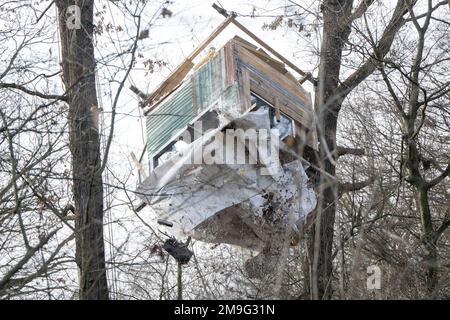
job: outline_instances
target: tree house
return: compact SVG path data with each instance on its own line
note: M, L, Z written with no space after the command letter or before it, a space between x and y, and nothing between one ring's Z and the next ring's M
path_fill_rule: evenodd
M147 148L149 163L149 177L139 184L136 193L166 225L170 225L173 233L212 243L227 243L261 251L277 239L282 240L288 230L297 230L316 205L316 199L305 170L306 163L302 157L305 149L317 150L317 139L314 114L310 95L286 68L284 63L246 40L236 36L218 50L212 49L195 66L189 58L164 81L158 89L147 98L145 110L147 134ZM262 152L257 140L247 136L234 138L232 145L226 143L229 129L253 130L258 133L264 131L271 134L265 139L279 147L274 152ZM241 146L244 151L245 162L228 161L228 155ZM273 167L275 152L278 168ZM217 137L222 139L217 150ZM201 161L195 161L199 154Z

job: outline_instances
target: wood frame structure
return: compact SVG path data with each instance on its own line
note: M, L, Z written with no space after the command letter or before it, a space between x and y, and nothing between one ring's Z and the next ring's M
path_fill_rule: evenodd
M230 15L180 66L146 99L145 113L147 117L147 137L149 145L150 170L154 167L153 159L165 151L167 146L211 109L216 108L236 108L242 113L251 108L250 96L252 92L261 97L277 109L295 121L296 138L300 139L305 146L317 150L317 138L315 126L315 118L310 94L302 88L298 81L285 67L285 63L271 56L264 50L237 36L229 41L217 51L211 52L198 64L194 65L192 61L221 30L234 21L234 16Z

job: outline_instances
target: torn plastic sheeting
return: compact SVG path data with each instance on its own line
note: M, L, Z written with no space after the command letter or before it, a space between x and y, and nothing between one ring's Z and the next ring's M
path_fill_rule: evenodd
M170 221L181 228L182 233L187 234L199 224L208 218L221 210L239 203L259 194L261 190L268 187L274 182L271 176L257 176L255 167L251 165L206 165L201 168L168 183L163 188L157 189L152 189L143 183L137 191L143 195L159 218ZM156 194L155 198L151 194Z
M227 164L222 152L211 152L218 148L217 141L226 141L227 135L226 128L266 130L270 130L268 109L259 109L233 119L234 114L219 113L220 127L205 134L199 139L184 147L182 152L171 157L155 169L136 191L139 197L146 201L159 218L170 221L174 223L173 233L180 235L190 235L197 239L209 242L218 242L210 232L196 232L195 228L208 220L212 227L216 222L223 231L221 241L241 245L245 247L261 247L259 241L267 241L267 222L264 213L264 194L270 192L275 195L278 201L285 202L285 210L294 211L295 221L301 221L315 206L315 196L313 190L307 187L307 176L300 162L294 161L279 168L272 154L258 147L258 139L238 136L233 137L236 144L248 151L248 164ZM226 232L227 226L213 220L215 215L233 207L237 208L236 218L253 230L256 238L247 243L245 239L230 239L239 235ZM225 155L234 154L234 144L223 144ZM193 164L193 159L201 153L202 157L201 164ZM261 168L267 169L268 175L261 175ZM268 143L273 143L269 134ZM294 181L297 175L300 181ZM218 162L224 164L213 164Z
M187 175L191 170L201 168L206 163L212 163L214 161L222 163L229 159L224 159L223 154L215 154L213 159L211 159L212 150L218 147L214 142L217 141L226 141L226 138L222 132L224 128L232 123L237 127L244 130L253 127L265 129L270 129L267 112L250 112L232 121L233 114L220 112L219 115L221 124L219 128L206 132L201 138L194 141L183 148L182 152L176 152L151 172L148 178L140 185L136 191L139 196L146 196L144 200L151 204L157 203L160 199L172 194L167 191L167 186L172 182L178 180L182 176ZM256 163L257 159L257 153L250 154L249 163ZM257 149L257 140L249 141L252 145L249 149L251 151ZM243 146L246 142L241 139L238 135L235 142ZM234 154L234 150L227 150L226 154ZM201 158L198 164L194 164L199 155ZM272 164L268 160L266 164ZM234 145L227 148L234 147Z
M155 192L152 196L152 202L156 202L161 189L166 185L179 177L181 173L185 173L189 170L202 164L202 160L198 165L192 165L198 155L209 154L207 149L212 149L216 146L211 143L212 139L223 138L222 130L233 122L240 125L244 130L251 126L265 129L270 128L270 124L267 119L267 114L259 112L251 112L247 113L243 116L236 118L237 110L231 109L227 112L219 112L218 117L221 125L216 129L209 130L201 136L201 138L194 141L187 146L184 146L183 150L172 151L172 156L168 156L162 157L164 161L150 173L150 176L143 182L147 187L147 189L151 189ZM217 155L215 159L224 161L226 159L217 159ZM211 160L203 158L205 161ZM139 186L137 191L139 194Z
M297 160L283 165L283 174L279 175L276 180L276 184L269 187L266 191L276 193L280 198L287 202L293 202L292 208L297 213L296 218L296 222L303 222L308 214L316 207L316 199L314 191L307 185L308 178L304 169L300 161ZM263 217L265 213L264 210L264 204L268 200L262 195L260 194L249 199L249 203L252 208L251 210L259 217Z

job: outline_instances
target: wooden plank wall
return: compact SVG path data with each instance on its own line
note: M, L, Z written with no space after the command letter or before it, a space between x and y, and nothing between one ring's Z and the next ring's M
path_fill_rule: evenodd
M314 119L314 112L312 106L311 95L302 88L293 78L289 73L285 74L281 73L279 69L272 66L261 59L259 55L254 54L250 49L245 46L240 44L239 40L235 39L233 48L234 52L237 78L239 90L239 95L244 111L250 107L250 91L254 92L262 97L273 105L277 105L281 111L293 119L304 128L302 131L306 132L306 144L317 150L317 138Z

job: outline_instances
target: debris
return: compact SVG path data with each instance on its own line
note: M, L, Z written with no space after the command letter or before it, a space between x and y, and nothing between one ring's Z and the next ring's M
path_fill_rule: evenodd
M256 277L270 273L280 254L286 236L298 231L316 205L316 197L305 171L310 165L302 157L304 150L317 150L317 137L315 129L315 119L310 96L284 67L285 59L278 60L271 57L263 50L236 36L219 50L212 51L195 68L193 60L200 50L195 51L156 91L148 96L146 109L147 121L147 141L150 173L147 178L139 184L136 193L153 211L161 225L170 226L169 232L178 237L188 237L210 243L227 243L262 252L245 266L248 272ZM171 238L164 245L164 249L177 259L187 262L192 254L185 246ZM260 263L265 265L259 276L255 270ZM211 40L212 36L199 47L204 49ZM215 33L233 20L231 16ZM272 53L273 49L265 44L264 48Z
M162 9L161 14L163 18L169 17L168 18L172 17L172 13L173 15L172 11L171 11L165 7L163 8Z
M173 223L170 222L162 219L158 219L158 224L170 227L173 227Z
M143 30L139 33L138 40L142 40L148 38L149 36L149 31L150 30L146 29L144 30Z
M276 224L285 221L287 212L294 212L296 216L295 221L303 221L308 213L315 207L316 200L314 192L307 183L308 179L301 162L297 160L283 164L278 168L268 152L258 152L258 139L252 140L237 136L233 145L225 145L223 158L216 154L214 160L220 164L213 163L211 153L217 140L226 141L227 137L223 129L231 126L237 129L254 128L265 129L270 127L268 111L252 112L224 124L184 148L183 153L176 152L156 167L137 189L138 195L147 202L160 219L174 224L170 230L179 236L191 236L196 239L214 243L221 242L230 243L257 250L262 248L273 232L277 232ZM247 152L248 164L225 163L226 155L234 153L234 149L244 149L247 145L246 150L256 150L256 153ZM231 228L245 229L244 224L257 236L253 238L231 232ZM234 224L222 223L220 217L223 212L232 213L235 219ZM191 160L201 153L204 161L212 164L194 164ZM301 182L300 187L295 183L296 175ZM260 174L263 168L267 170L269 174ZM219 232L214 224L221 228L223 232ZM300 200L300 206L294 203Z
M160 245L156 244L155 244L150 247L150 254L153 255L157 254L160 258L162 261L164 258L164 254Z
M163 249L169 253L175 260L181 264L187 264L190 260L193 254L193 252L187 248L187 246L183 243L178 241L174 238L168 238L163 245Z

